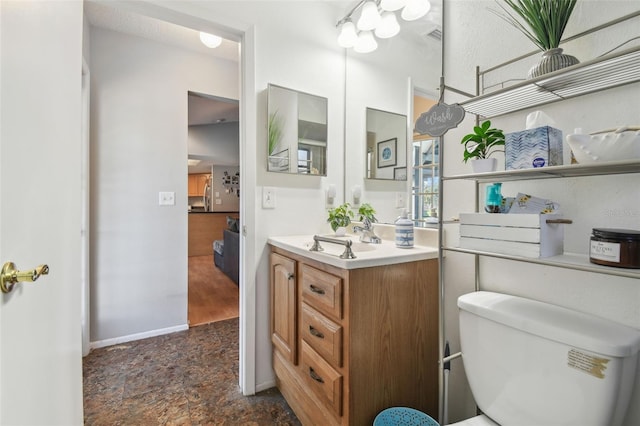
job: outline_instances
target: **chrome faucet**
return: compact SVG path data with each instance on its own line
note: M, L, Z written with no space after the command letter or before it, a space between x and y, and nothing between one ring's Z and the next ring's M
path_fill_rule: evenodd
M375 235L373 228L373 224L370 219L365 217L363 220L363 226L359 226L357 225L353 226L353 231L361 233L360 237L360 241L365 243L380 244L381 242L381 238Z

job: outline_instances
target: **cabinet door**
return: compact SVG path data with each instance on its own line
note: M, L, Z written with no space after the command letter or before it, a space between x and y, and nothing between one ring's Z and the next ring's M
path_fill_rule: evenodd
M273 252L271 255L271 275L270 279L271 285L271 339L275 348L282 353L285 358L293 364L297 364L296 355L296 286L296 279L295 274L296 262L288 258Z
M188 174L188 196L195 196L196 190L196 175L192 174Z

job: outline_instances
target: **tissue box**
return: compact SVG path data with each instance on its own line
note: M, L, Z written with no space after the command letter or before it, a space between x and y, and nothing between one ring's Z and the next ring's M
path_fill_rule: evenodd
M563 139L561 130L548 126L544 126L531 129L505 134L505 166L506 170L524 169L559 165L563 165Z
M476 213L460 213L460 247L469 249L534 258L548 257L563 254L564 229L562 224L547 223L547 220L559 219L563 217L559 214L498 214Z

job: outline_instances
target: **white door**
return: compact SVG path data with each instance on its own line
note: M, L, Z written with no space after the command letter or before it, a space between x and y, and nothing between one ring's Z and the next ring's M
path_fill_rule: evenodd
M82 1L76 0L63 2L12 0L0 0L0 265L11 260L22 271L46 262L51 271L33 283L19 283L11 293L0 295L0 425L79 425L83 423L82 396L80 252L81 194L80 180L81 136Z

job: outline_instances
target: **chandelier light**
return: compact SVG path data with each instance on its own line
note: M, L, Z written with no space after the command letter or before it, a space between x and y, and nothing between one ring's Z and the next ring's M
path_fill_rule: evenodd
M381 0L380 4L380 8L383 10L388 11L395 11L400 9L406 5L407 1L408 0Z
M342 24L341 31L338 40L339 45L344 48L350 48L354 46L358 38L358 34L355 26L349 17L347 21Z
M398 34L400 30L400 27L394 13L390 11L385 11L387 12L383 12L382 17L380 24L376 27L375 32L376 37L381 38L390 38Z
M370 31L375 29L379 24L381 20L381 17L379 13L377 4L374 0L370 0L365 2L362 8L361 16L357 22L357 26L359 30L364 31Z
M371 31L363 31L358 35L358 39L354 46L354 50L359 53L369 53L377 49L378 45Z
M411 21L416 20L424 16L430 11L431 5L428 0L408 0L407 4L403 9L401 13L402 18L407 21Z
M362 0L336 25L340 30L337 43L344 48L354 48L355 52L364 53L372 52L377 48L378 44L375 37L382 39L390 38L400 33L400 26L395 12L398 11L404 21L413 21L419 19L427 14L431 8L430 0ZM356 20L352 15L360 9L360 17Z

